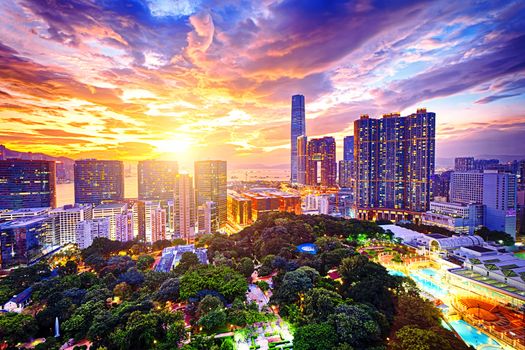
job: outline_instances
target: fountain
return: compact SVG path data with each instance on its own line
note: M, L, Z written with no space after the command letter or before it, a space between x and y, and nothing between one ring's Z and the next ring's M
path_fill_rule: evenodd
M60 336L59 329L59 322L58 317L56 317L55 322L55 333L54 337L56 338Z

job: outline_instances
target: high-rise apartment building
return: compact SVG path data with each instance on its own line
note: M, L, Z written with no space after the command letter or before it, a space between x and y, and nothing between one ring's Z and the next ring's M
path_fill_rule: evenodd
M208 160L204 161L196 161L194 174L195 178L195 189L196 205L200 206L209 201L215 202L218 214L219 226L222 229L227 224L227 165L226 161L212 160Z
M297 138L297 184L306 184L306 178L307 156L307 145L308 143L306 135L302 135Z
M298 175L297 142L298 137L302 135L306 135L305 108L305 99L303 95L292 95L291 112L291 179L291 183L297 183L298 179Z
M143 160L138 162L137 170L138 180L138 198L141 200L165 200L165 201L173 199L175 177L178 173L178 163L174 161Z
M77 205L79 206L68 205L51 210L49 214L51 219L51 223L55 236L58 238L56 244L64 245L70 243L76 243L76 229L78 222L92 219L92 206L88 204L89 205Z
M382 218L395 220L410 219L416 214L428 210L431 197L431 177L434 173L435 163L435 113L428 112L424 109L418 109L416 113L403 117L398 114L386 114L380 119L374 119L365 114L354 122L354 129L356 180L356 201L359 218L366 219Z
M117 228L116 219L118 215L126 214L127 210L127 203L105 203L94 207L93 212L93 219L108 217L110 221L109 239L113 240L117 240ZM119 232L119 236L121 235Z
M84 249L90 246L95 238L109 238L110 225L110 221L109 217L104 217L95 219L81 221L77 223L76 230L76 241L80 249Z
M345 136L343 140L343 160L348 161L353 161L354 159L354 136Z
M353 188L354 186L354 161L352 160L343 160L339 161L339 186L342 188Z
M174 230L175 234L179 234L181 238L186 239L188 242L194 239L196 219L195 193L193 187L193 180L191 176L187 174L178 174L176 177L174 187L175 191L174 198Z
M158 240L166 239L166 224L167 218L166 209L162 208L160 201L145 201L138 205L138 214L139 218L138 222L139 226L139 238L145 242L152 243Z
M43 207L56 207L56 167L54 161L34 160L23 160L15 159L13 160L0 160L0 209L13 209Z
M122 201L124 198L124 169L122 161L88 159L75 161L74 170L75 204L87 204L98 205L105 201Z
M445 171L439 174L435 174L431 177L432 189L433 199L437 200L438 197L442 200L449 201L450 199L450 188L451 174L454 172L450 171Z
M466 172L470 171L475 170L474 162L474 158L472 157L458 157L456 158L455 159L455 165L454 170L457 172Z
M306 176L306 184L312 186L333 187L337 186L336 145L334 137L324 137L317 139L312 139L308 142L307 149Z
M116 228L115 237L117 241L126 242L134 240L134 217L132 211L129 210L123 213L115 215L115 222Z
M214 202L209 201L198 207L198 211L197 215L198 219L198 230L200 234L211 234L217 232L219 229L217 208Z

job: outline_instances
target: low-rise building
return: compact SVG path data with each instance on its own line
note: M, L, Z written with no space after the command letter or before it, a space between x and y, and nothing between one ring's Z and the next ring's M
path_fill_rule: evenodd
M474 234L475 230L482 228L484 217L483 218L484 206L481 204L467 204L461 203L439 202L435 201L430 203L430 210L423 214L422 219L422 223L426 225L432 225L442 227L459 234Z
M163 249L161 258L159 262L155 268L156 271L164 272L168 272L177 266L181 259L184 253L189 252L196 254L201 264L208 264L207 249L205 248L196 248L194 244L189 244L187 245L180 245L169 247Z

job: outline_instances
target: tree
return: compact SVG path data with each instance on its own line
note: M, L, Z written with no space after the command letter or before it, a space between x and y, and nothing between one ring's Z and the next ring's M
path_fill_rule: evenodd
M112 342L120 349L152 349L156 338L162 338L163 336L162 332L164 328L160 327L159 316L153 313L147 313L145 314L140 311L133 311L130 316L124 328L118 328L110 337Z
M272 302L282 305L296 302L299 298L299 293L305 292L313 287L312 279L308 275L304 270L298 270L287 272L285 274L281 284L274 290L274 294L272 296Z
M155 299L161 301L176 301L179 297L180 286L180 282L178 278L169 278L164 281L156 293Z
M214 296L210 295L206 295L200 302L198 306L197 313L199 315L204 315L216 309L222 308L225 306L224 305L220 299Z
M407 349L420 350L451 350L453 349L449 343L437 333L432 330L418 328L414 326L405 326L396 333L394 342L392 348L394 350L403 350Z
M178 274L182 275L183 274L191 268L199 265L200 261L198 257L195 253L191 252L184 252L182 255L180 260L178 264L175 268L175 272Z
M245 258L242 258L237 266L237 270L247 278L249 278L252 274L254 270L254 265L253 260L247 257L243 257Z
M396 311L392 327L392 331L394 332L404 327L404 326L413 325L423 329L427 329L440 325L440 315L438 309L434 307L430 301L427 301L418 296L410 295L398 295L395 305Z
M126 271L126 272L121 274L118 279L118 282L125 282L131 286L135 287L143 283L144 281L144 275L135 268L131 268Z
M476 231L475 232L476 235L480 236L486 241L494 241L498 243L501 243L506 246L511 246L515 243L513 238L507 233L502 231L492 230L491 230L486 227L482 227L482 228Z
M335 292L327 290L323 288L314 288L304 293L303 312L303 316L306 323L317 323L326 322L329 316L335 312L336 307L342 303L343 301L340 295Z
M139 257L136 264L138 269L143 271L144 270L151 268L151 267L155 260L152 256L148 255L143 255Z
M336 307L334 314L330 315L329 322L334 325L340 342L343 343L347 343L357 348L362 348L374 345L379 344L381 340L381 329L371 314L370 308L361 304L357 304L351 305L343 304Z
M76 274L78 270L78 266L76 262L72 260L68 260L65 264L64 266L60 266L59 269L59 274L62 275L71 275Z
M20 342L24 342L35 335L38 329L37 323L33 317L29 315L14 313L0 313L0 339L7 341L7 344L14 345Z
M246 280L243 276L231 268L224 266L220 266L202 265L185 273L181 278L180 289L180 298L185 299L196 296L199 291L206 290L211 290L216 291L223 295L229 302L233 301L236 297L244 297L246 291L248 287Z
M200 317L198 321L198 325L202 326L205 331L213 331L218 329L226 325L227 318L225 310L221 308L217 308L207 313Z
M324 323L313 323L297 328L294 334L294 349L299 350L318 350L333 349L337 343L337 335L334 329L330 324Z
M125 282L120 282L122 283L117 284L114 289L113 292L115 296L119 297L123 300L127 299L131 296L132 292L132 288Z

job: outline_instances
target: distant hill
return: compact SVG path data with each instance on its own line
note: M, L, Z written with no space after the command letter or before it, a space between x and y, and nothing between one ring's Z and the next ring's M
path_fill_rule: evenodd
M48 155L42 153L24 152L16 151L8 149L4 145L0 145L0 159L10 159L17 158L15 159L38 160L48 160L57 162L56 168L57 172L57 182L60 183L73 182L73 172L74 160L66 157L56 157Z

